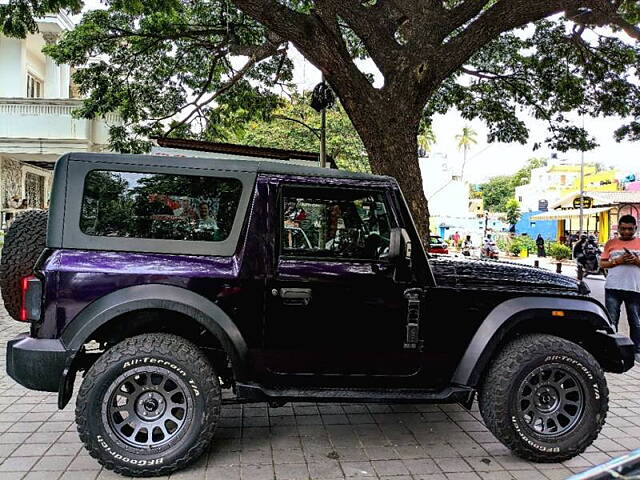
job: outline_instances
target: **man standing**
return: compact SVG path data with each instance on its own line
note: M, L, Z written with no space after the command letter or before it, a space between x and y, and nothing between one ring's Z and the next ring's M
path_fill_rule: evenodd
M622 302L625 304L630 328L630 336L636 347L636 362L640 362L640 238L636 238L637 220L632 215L625 215L619 218L618 231L619 235L606 243L600 262L600 266L609 270L605 286L605 304L617 331Z

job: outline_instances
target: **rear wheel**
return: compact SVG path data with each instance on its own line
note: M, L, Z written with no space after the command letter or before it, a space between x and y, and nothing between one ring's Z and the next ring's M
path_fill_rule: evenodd
M608 407L608 390L603 371L592 355L575 343L552 335L533 334L523 336L505 346L492 363L487 374L479 396L480 411L487 426L498 439L520 457L537 462L560 462L571 458L583 452L597 437L604 423Z
M204 452L212 438L220 411L221 399L218 378L204 355L195 345L180 337L166 334L145 334L125 340L104 353L86 374L77 398L76 421L80 437L90 454L106 467L124 475L135 476L167 475L194 461Z
M0 262L0 288L5 307L11 317L18 321L21 307L21 279L33 273L33 266L45 247L48 216L47 212L42 210L30 210L18 215L5 235Z

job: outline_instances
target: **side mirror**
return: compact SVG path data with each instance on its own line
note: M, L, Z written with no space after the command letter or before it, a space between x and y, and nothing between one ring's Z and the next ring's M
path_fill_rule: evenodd
M390 234L390 238L389 251L387 256L388 260L395 263L404 260L411 261L411 240L407 232L404 228L392 228Z

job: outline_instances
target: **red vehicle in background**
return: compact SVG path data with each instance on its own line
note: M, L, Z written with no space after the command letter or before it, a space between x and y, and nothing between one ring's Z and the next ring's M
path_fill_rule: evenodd
M429 241L428 252L432 254L449 254L448 246L440 236L429 236Z

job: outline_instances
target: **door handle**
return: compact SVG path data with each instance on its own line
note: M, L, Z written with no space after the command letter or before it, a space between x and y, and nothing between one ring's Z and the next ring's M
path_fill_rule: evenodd
M280 295L282 299L282 303L285 305L302 306L306 306L310 303L312 296L312 292L310 288L280 288Z

